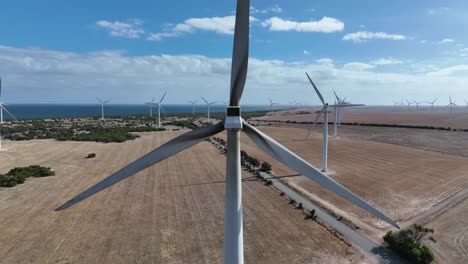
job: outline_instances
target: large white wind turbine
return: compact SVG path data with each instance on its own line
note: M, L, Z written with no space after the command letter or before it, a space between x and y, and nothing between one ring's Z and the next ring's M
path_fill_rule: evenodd
M69 207L91 196L100 191L133 175L202 141L227 129L227 155L224 230L224 264L240 264L244 263L243 248L242 202L241 181L240 136L241 130L248 135L257 146L273 158L342 197L366 210L377 217L398 228L398 224L366 202L289 150L242 119L239 105L246 79L248 62L249 22L249 11L250 7L249 0L238 0L237 5L231 73L230 102L225 120L213 125L188 132L164 144L118 171L85 191L56 209L58 211Z
M207 117L209 122L210 120L210 109L211 105L215 104L218 102L216 101L212 102L208 102L204 97L201 97L205 102L207 105Z
M270 114L272 117L274 113L273 110L275 105L279 105L279 103L277 103L273 102L271 98L269 97L270 104L268 108L270 109Z
M191 105L192 103L192 116L194 116L195 105L198 101L200 99L198 99L194 101L188 101Z
M309 129L307 136L307 139L310 135L312 129L318 121L322 113L324 114L323 129L323 135L322 158L322 172L327 172L328 166L328 116L329 112L328 108L331 108L335 110L335 118L336 120L336 115L337 111L336 110L342 107L351 106L362 106L360 105L355 105L349 104L339 105L341 104L330 105L326 103L322 95L306 71L306 75L323 105L322 109L316 112L317 116Z
M433 110L434 104L438 99L437 98L431 102L425 102L431 105L431 113Z
M162 127L161 126L161 121L160 116L162 108L162 102L165 96L167 91L165 91L163 95L159 101L157 102L159 103L156 103L158 107L158 128Z
M150 118L153 116L152 113L154 103L155 97L153 97L151 101L144 104L149 105L150 113Z
M101 120L105 120L104 113L104 105L110 101L111 100L104 101L100 98L96 97L96 99L100 102L101 106Z

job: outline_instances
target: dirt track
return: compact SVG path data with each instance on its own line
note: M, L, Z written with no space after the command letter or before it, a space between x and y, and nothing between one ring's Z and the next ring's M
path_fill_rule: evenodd
M191 149L158 164L62 212L54 212L56 207L136 158L176 135L176 132L160 132L145 135L140 139L119 144L106 144L79 142L57 142L50 140L19 142L7 142L8 152L1 153L0 173L13 167L35 164L54 167L57 176L38 179L28 179L26 183L12 188L0 188L0 263L218 263L222 262L222 248L225 160L209 143L204 142ZM309 220L304 220L300 212L289 205L275 192L258 181L244 181L243 186L245 250L246 263L348 263L353 260L361 264L360 255L331 235L320 226ZM85 155L91 152L97 153L96 159L84 159ZM251 177L245 173L243 177Z

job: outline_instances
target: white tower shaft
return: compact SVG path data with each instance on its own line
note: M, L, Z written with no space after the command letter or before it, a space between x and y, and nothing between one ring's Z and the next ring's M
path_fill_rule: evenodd
M227 143L228 147L227 152L227 167L226 182L225 205L224 232L224 264L244 264L243 247L243 235L242 212L242 197L240 153L240 130L227 130Z
M323 137L323 152L322 159L323 157L322 164L322 170L323 172L327 172L327 168L328 150L328 108L325 108L324 114L324 118Z

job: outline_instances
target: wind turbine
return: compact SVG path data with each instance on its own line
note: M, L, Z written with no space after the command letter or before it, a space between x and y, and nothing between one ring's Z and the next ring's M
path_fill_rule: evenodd
M250 7L249 0L238 0L237 5L231 73L230 102L225 120L213 125L188 132L164 144L118 171L85 191L56 209L58 211L65 209L91 196L100 191L133 175L202 141L227 129L227 155L224 230L224 264L244 264L243 241L242 206L240 151L240 130L248 135L257 146L273 158L321 185L367 211L377 217L398 228L395 222L362 199L329 177L289 150L242 119L239 105L247 76L249 31L249 11Z
M433 110L434 103L438 100L437 98L431 102L425 102L431 105L431 113Z
M450 107L450 112L452 112L454 107L456 106L456 101L454 100L453 102L450 95L449 97L450 102L447 106L449 109Z
M408 110L410 111L411 109L411 105L414 103L411 103L408 99L404 99L407 101Z
M318 121L322 113L324 114L323 129L323 134L322 157L322 172L327 172L328 166L328 115L329 111L328 108L335 108L335 118L336 116L336 109L343 107L346 105L334 104L336 105L330 105L326 103L322 95L306 71L306 75L323 105L322 109L316 112L318 114L312 125L309 129L307 136L307 139L310 135L312 129ZM347 106L358 106L356 105L348 104Z
M202 98L205 102L207 105L207 117L209 122L210 120L210 109L211 105L218 103L216 102L218 101L212 102L208 102L203 96Z
M395 100L393 100L394 104L394 110L396 111L398 108L399 102Z
M335 106L333 107L335 116L334 117L334 137L337 137L337 133L338 127L340 124L341 119L342 115L342 108L347 107L360 106L364 106L364 104L349 104L351 103L345 101L346 99L346 97L342 99L339 97L335 91L333 91L336 99ZM307 75L309 78L310 81L310 77Z
M152 112L155 98L154 96L151 101L144 104L149 105L150 109L150 119L152 116Z
M413 101L416 105L416 111L420 110L419 109L419 105L423 102L418 102L414 100Z
M96 99L100 102L101 106L101 120L105 120L104 115L104 104L108 103L111 100L104 101L100 98L96 97Z
M200 99L198 99L194 101L188 101L191 105L192 103L192 116L194 116L195 105L198 101Z
M3 110L9 114L12 118L16 120L16 119L6 108L4 102L3 104L1 100L2 92L2 80L0 76L0 151L5 151L8 149L3 149L2 146L2 142L3 138L1 134L1 126L4 122L3 117Z
M289 100L290 108L290 109L294 109L295 108L295 104L298 103L294 100L290 101Z
M468 102L465 98L464 100L467 107L468 107Z
M166 91L158 102L159 103L156 103L158 107L158 128L162 127L161 126L161 121L160 116L162 108L162 102L165 96L167 91Z
M270 97L269 98L270 104L268 108L270 109L270 115L273 116L273 109L274 105L279 105L279 103L274 103Z

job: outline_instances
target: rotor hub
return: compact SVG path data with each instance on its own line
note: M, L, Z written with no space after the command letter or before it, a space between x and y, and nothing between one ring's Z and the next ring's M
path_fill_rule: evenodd
M227 108L225 122L224 120L224 125L225 129L230 130L241 130L242 128L242 121L240 107L238 106L228 106Z

